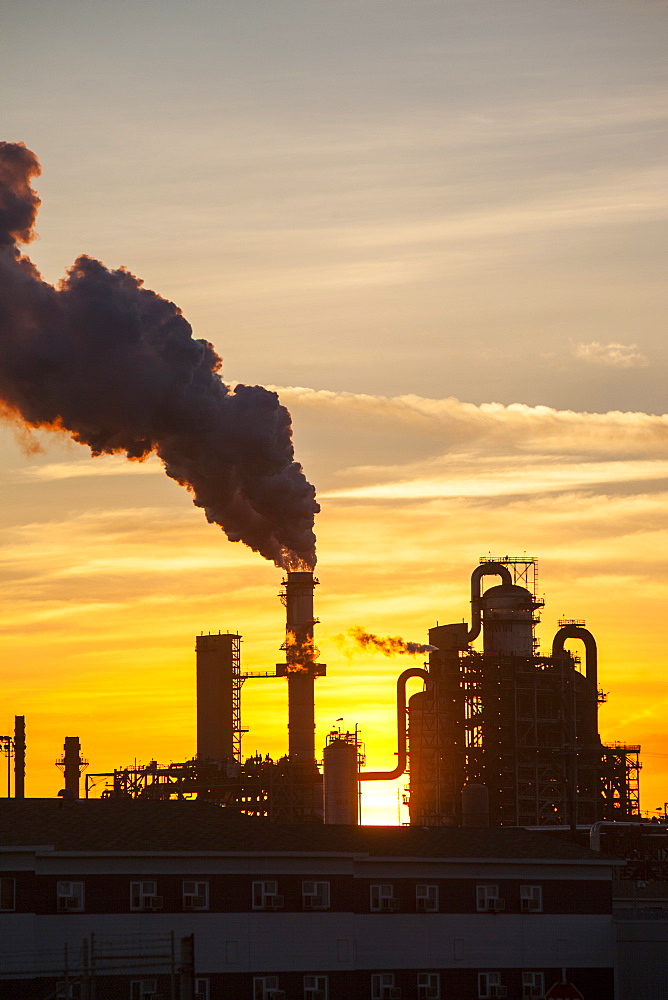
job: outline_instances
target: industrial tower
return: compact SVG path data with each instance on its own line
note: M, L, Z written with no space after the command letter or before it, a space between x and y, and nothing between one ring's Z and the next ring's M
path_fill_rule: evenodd
M461 818L461 791L466 784L483 784L488 788L491 825L542 826L592 824L600 820L627 820L639 817L638 779L639 775L638 746L603 745L598 732L598 704L605 698L598 690L596 642L582 621L560 621L549 656L538 655L534 630L543 601L535 595L536 560L506 557L482 559L471 579L471 628L464 623L437 626L429 630L429 643L438 648L430 653L426 687L409 700L409 806L412 825L459 825ZM585 671L581 670L580 658L564 648L567 639L579 639L585 647ZM501 578L501 583L482 592L482 579L489 575ZM469 646L483 631L482 653Z

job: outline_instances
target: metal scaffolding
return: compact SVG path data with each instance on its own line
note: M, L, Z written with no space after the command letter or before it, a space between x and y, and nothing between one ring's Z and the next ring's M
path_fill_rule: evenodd
M115 798L176 800L195 799L214 802L246 815L264 817L280 823L318 823L322 821L322 779L316 767L296 766L286 758L275 761L268 757L254 756L239 764L228 766L223 762L193 760L161 766L152 760L148 765L136 765L107 772L86 775L85 788L86 797L92 797L93 790L102 783L100 798Z

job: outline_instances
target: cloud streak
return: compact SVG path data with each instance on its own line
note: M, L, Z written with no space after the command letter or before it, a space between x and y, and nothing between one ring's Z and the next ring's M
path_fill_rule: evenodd
M409 395L387 397L290 387L279 390L292 406L306 414L358 425L361 435L382 427L390 434L427 438L434 443L439 442L447 452L474 446L498 453L510 448L526 452L600 456L621 455L633 458L668 457L668 414L657 415L641 412L611 411L604 413L555 409L547 406L530 406L520 403L506 405L494 402L479 404L467 403L453 397L438 399Z
M622 368L643 367L648 364L648 358L637 349L637 344L608 343L604 344L597 341L578 344L575 350L575 357L591 364Z
M625 483L665 480L668 475L668 461L621 463L623 462L548 465L483 472L476 476L462 470L444 467L440 477L424 478L413 478L364 486L325 491L321 495L323 499L404 500L468 497L475 498L490 496L510 496L559 491L569 491L574 489Z

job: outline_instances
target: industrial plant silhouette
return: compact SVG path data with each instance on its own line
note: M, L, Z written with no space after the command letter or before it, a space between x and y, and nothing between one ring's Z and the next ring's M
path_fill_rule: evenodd
M65 788L54 800L24 798L25 736L24 719L18 716L15 740L15 796L0 807L0 847L5 859L0 883L1 985L7 998L220 1000L224 998L330 1000L410 998L641 998L633 979L642 964L648 992L665 973L655 937L642 933L652 910L668 916L665 899L638 906L638 891L666 879L667 828L640 820L638 746L603 745L598 730L599 687L596 641L581 620L560 621L549 656L539 654L534 630L542 602L536 594L536 560L508 557L482 559L471 575L471 621L431 627L424 666L401 671L397 679L397 759L386 771L365 771L359 732L330 731L319 767L315 736L315 681L327 672L315 643L314 571L287 571L281 596L286 609L285 658L271 673L243 672L240 634L197 635L197 749L191 760L87 773L83 798L79 789L86 762L78 737L67 737L61 759ZM271 676L285 677L288 686L287 753L277 761L262 753L243 758L242 685ZM400 777L406 773L407 826L373 827L359 825L359 783ZM565 647L568 640L581 642L585 662ZM423 686L407 700L407 683L417 678ZM634 887L634 911L629 913L628 886ZM654 917L653 932L668 928Z
M86 791L107 777L104 796L155 798L194 796L283 823L355 823L358 819L358 781L399 778L408 769L407 795L411 824L422 826L460 826L462 789L473 784L485 785L491 826L566 826L639 817L639 746L603 745L598 732L598 704L605 699L598 686L596 641L581 621L560 621L549 658L538 654L535 627L542 601L535 595L535 558L483 559L471 575L471 623L437 625L429 630L428 665L401 672L397 684L397 765L385 771L366 772L359 767L360 745L354 733L331 732L322 753L323 775L316 766L314 680L327 673L314 642L314 591L317 581L312 571L287 572L281 596L286 609L285 661L273 673L245 674L241 664L241 635L211 634L197 636L197 753L192 760L163 767L156 764L87 776ZM268 676L286 676L288 689L288 753L279 762L261 754L243 760L241 694L243 683ZM66 784L77 796L80 763L73 758L71 768L65 766ZM568 639L580 640L585 652L584 671L578 657L564 648ZM424 690L412 695L406 708L406 684L411 678L422 678ZM483 581L492 576L502 583L483 591ZM482 634L482 653L470 646Z

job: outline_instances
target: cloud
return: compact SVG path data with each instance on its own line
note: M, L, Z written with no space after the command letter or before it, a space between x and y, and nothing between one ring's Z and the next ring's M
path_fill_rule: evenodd
M668 476L668 461L628 462L535 464L528 468L523 463L521 467L477 470L445 466L427 478L418 476L415 468L410 470L414 475L395 481L325 491L320 493L321 499L398 500L410 500L419 497L426 501L439 498L456 497L480 498L496 496L512 496L606 486L610 487L625 483L665 481Z
M295 387L282 387L278 391L297 416L297 433L312 425L317 429L321 448L323 431L343 442L344 454L349 456L348 468L361 459L368 468L378 465L374 442L390 442L383 453L394 456L392 464L410 462L427 453L436 455L478 452L488 458L513 454L560 457L566 455L596 460L668 458L668 414L614 411L594 413L515 403L507 405L493 402L476 405L451 397L439 399L410 395L388 397Z
M637 348L636 344L625 345L617 342L605 344L595 341L588 343L579 343L575 349L575 357L586 362L593 364L620 368L643 367L647 366L648 360Z
M129 462L116 456L99 456L92 462L90 458L69 462L51 463L32 467L28 466L19 471L21 476L38 480L56 480L105 476L123 476L143 474L164 475L163 469L155 459L150 459L140 462Z

